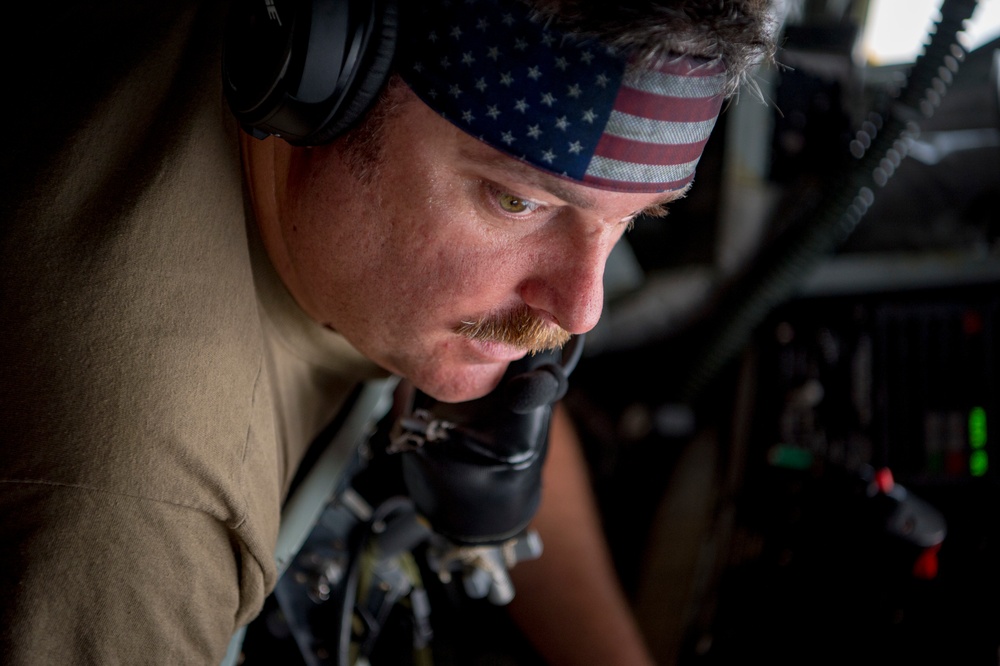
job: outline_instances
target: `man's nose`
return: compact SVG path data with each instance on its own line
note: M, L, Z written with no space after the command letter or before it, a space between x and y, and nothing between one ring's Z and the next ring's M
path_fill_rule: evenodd
M603 307L603 276L606 261L616 239L599 234L590 237L576 238L557 246L550 251L539 253L530 276L521 285L521 298L527 305L552 317L560 327L574 334L586 333L598 323Z

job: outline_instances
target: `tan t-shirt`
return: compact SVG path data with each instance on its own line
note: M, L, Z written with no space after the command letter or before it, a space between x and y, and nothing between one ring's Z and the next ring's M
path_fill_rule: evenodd
M382 374L338 336L307 320L278 282L246 220L235 126L221 97L219 55L221 10L170 3L145 12L132 6L48 16L48 47L62 52L62 69L37 72L22 101L37 104L41 119L26 117L27 129L43 125L49 133L14 137L2 167L18 187L4 198L0 242L0 451L0 664L218 664L236 627L252 618L275 583L274 549L282 500L306 446L358 381ZM78 91L62 100L48 89Z

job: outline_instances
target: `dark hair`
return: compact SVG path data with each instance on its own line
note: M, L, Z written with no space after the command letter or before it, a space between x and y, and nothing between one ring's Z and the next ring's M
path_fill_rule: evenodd
M731 94L749 79L749 72L756 65L770 62L774 54L774 19L771 10L771 0L526 0L542 20L553 21L561 30L590 36L637 59L656 60L673 54L688 55L714 60L720 59L726 64L728 81L727 93Z
M378 175L384 156L384 130L389 120L397 114L408 91L406 84L398 74L392 74L380 93L372 108L363 116L359 123L348 130L336 140L347 162L350 173L365 183L371 183Z

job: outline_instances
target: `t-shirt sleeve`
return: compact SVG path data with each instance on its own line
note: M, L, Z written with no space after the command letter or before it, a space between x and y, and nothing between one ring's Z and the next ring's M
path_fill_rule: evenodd
M261 569L250 562L227 526L203 511L168 503L84 488L33 483L4 483L0 492L0 522L7 528L0 544L0 598L7 600L0 612L0 653L7 665L68 663L109 665L149 663L180 664L219 664L240 619L241 578L257 576L258 581L243 580L243 586L263 586Z

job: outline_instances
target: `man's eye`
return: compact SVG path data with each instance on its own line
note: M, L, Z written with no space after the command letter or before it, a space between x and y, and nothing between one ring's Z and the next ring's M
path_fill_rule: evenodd
M508 213L517 214L534 211L538 206L537 203L529 201L507 193L497 193L497 200L501 208Z

